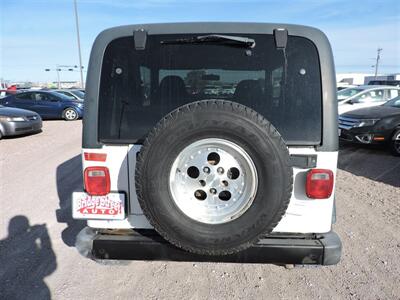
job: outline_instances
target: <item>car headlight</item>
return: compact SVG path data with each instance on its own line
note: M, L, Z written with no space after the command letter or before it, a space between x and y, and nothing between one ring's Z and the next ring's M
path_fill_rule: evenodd
M83 103L82 103L75 104L78 106L76 107L83 108Z
M357 127L361 127L372 126L380 120L381 119L362 119L364 120L360 120L357 126Z
M22 122L27 120L23 117L0 117L1 120L14 122Z

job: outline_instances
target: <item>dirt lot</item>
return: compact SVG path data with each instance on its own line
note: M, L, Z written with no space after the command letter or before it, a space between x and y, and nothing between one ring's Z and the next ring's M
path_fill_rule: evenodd
M81 222L71 221L69 204L71 191L81 189L80 135L82 122L46 121L42 133L30 136L0 141L0 299L114 299L134 298L139 299L294 299L326 298L343 299L400 299L400 158L392 157L385 150L341 146L336 198L337 202L337 222L335 229L341 237L344 247L342 260L339 265L328 267L299 267L292 269L271 265L230 264L148 261L120 262L104 265L81 257L73 246L77 232L85 225Z

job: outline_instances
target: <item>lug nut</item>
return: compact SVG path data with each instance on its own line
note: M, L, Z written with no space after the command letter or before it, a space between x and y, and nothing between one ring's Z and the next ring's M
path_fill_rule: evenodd
M224 173L224 169L221 167L220 166L217 170L218 174L220 174L220 175Z
M210 168L208 167L204 167L203 170L205 173L209 174L210 172Z
M216 194L217 192L215 188L211 188L210 191L211 194Z

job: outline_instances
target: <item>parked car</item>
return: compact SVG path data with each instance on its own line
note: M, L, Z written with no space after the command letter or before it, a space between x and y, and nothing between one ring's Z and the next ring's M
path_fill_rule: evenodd
M340 139L351 142L365 144L387 144L390 148L393 154L400 155L400 96L391 100L380 106L364 108L345 113L339 116L339 135Z
M85 93L80 90L76 89L64 89L62 90L54 90L55 92L60 93L68 97L78 100L83 101L84 99Z
M129 243L133 256L139 254L152 259L207 259L236 260L245 259L249 261L331 265L339 262L341 251L340 237L331 229L335 218L334 185L338 157L337 106L333 57L327 37L319 30L304 26L256 23L178 23L122 26L103 31L93 45L88 73L87 90L89 100L86 104L83 126L83 174L85 190L72 193L72 214L75 219L86 219L89 227L82 230L78 237L78 244L89 253L96 253L103 258L111 258ZM112 235L112 228L135 232L123 238ZM187 91L186 78L203 92L194 94ZM150 229L153 236L161 235L165 239L140 236L141 229ZM236 86L233 93L218 93L221 85ZM219 76L191 76L197 74L215 74ZM141 87L151 85L149 91Z
M71 98L56 92L39 90L41 91L28 91L9 96L0 100L0 104L5 106L14 107L31 110L36 112L44 119L55 119L62 118L68 121L75 120L83 116L83 109L84 105L83 101Z
M355 110L360 108L378 106L400 95L400 88L395 87L391 86L370 86L366 85L355 88L351 88L343 90L338 92L338 109L339 115L349 111ZM345 95L350 95L346 98L341 98Z
M16 108L7 107L0 105L0 139L5 136L12 136L25 134L39 132L42 127L42 121L41 116L36 113L32 111Z
M19 90L0 90L0 99L4 98L8 96L13 95L19 92L17 91Z

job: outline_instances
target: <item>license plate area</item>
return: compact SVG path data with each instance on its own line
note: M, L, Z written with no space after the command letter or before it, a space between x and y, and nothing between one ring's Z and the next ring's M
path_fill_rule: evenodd
M74 219L96 219L117 220L121 220L125 219L125 194L121 193L110 193L104 196L92 196L86 193L82 192L74 192L72 196L72 215Z

